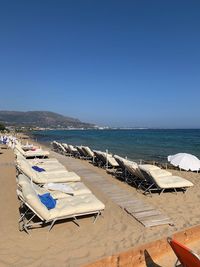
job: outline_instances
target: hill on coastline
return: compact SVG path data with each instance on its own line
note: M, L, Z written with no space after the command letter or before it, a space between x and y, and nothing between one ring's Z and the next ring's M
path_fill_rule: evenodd
M25 112L15 111L0 111L0 122L4 123L7 126L34 127L51 128L71 128L69 127L76 128L94 128L94 125L89 123L82 122L78 119L70 117L63 116L63 115L48 111L29 111Z

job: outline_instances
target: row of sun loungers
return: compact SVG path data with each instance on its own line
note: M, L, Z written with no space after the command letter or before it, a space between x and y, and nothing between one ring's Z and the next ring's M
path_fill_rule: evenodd
M77 157L83 159L92 160L93 163L99 166L107 168L114 168L119 167L119 166L112 154L95 150L92 151L88 146L74 146L63 143L62 144L55 141L53 143L52 141L52 146L53 150L67 156L72 156Z
M105 207L105 205L93 195L90 189L82 182L80 177L76 173L68 171L63 165L59 163L57 159L45 158L42 156L47 154L43 150L37 151L37 155L43 158L36 158L35 153L30 156L31 150L25 152L29 152L27 160L23 147L18 144L18 147L14 150L16 157L16 166L18 173L17 180L17 193L21 206L20 211L21 217L19 221L20 223L20 230L24 230L29 234L29 229L34 228L38 225L50 224L49 231L50 231L56 221L71 218L78 226L78 218L87 215L95 215L94 223ZM56 203L55 207L49 210L41 201L40 197L46 194L50 194L50 195Z
M53 143L52 141L52 146L53 150L62 154L70 156L78 157L84 159L93 159L94 155L94 153L89 147L85 146L74 146L63 143L62 144L55 141Z
M134 185L138 188L143 188L144 190L144 194L150 194L155 191L161 193L162 193L166 190L170 189L175 191L180 190L184 192L190 187L194 186L191 182L181 177L172 175L172 173L168 171L162 169L157 166L148 164L137 164L136 162L130 161L116 155L114 157L119 164L123 170L124 179L129 183L134 183Z
M122 178L126 183L134 185L138 189L142 189L144 194L150 194L150 195L154 192L162 193L167 190L171 190L176 192L180 190L184 192L189 188L193 186L191 182L179 176L175 176L170 172L166 170L162 169L157 166L149 164L138 164L135 162L128 160L117 155L113 155L109 153L95 150L92 151L89 147L83 146L74 146L66 144L61 144L55 141L52 144L53 150L63 154L86 159L92 159L93 164L107 169L112 168L117 171L113 172L116 176ZM73 147L74 153L68 152L70 146Z

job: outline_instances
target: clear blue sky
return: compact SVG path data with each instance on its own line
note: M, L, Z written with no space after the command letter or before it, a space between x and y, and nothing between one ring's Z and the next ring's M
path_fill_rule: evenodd
M47 110L78 118L84 121L96 123L100 125L121 126L138 126L174 128L187 127L200 127L200 1L190 1L132 0L128 1L108 0L69 0L31 0L27 1L15 0L6 1L0 0L0 110Z

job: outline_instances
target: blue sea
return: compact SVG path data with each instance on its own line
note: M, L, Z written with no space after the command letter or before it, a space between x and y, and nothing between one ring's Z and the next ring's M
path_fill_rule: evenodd
M107 148L109 152L125 157L126 155L129 159L136 160L152 160L166 162L168 157L166 156L181 152L190 153L195 155L200 159L200 129L172 130L144 129L135 129L133 130L59 130L37 131L33 132L34 138L41 143L50 144L50 142L54 140L74 145L85 145L90 147L93 149L105 151Z

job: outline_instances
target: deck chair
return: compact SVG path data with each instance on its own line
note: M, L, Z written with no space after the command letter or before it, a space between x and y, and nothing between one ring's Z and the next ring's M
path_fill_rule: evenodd
M87 159L88 157L87 158L87 153L85 151L82 146L76 146L78 153L78 157L82 159Z
M43 169L48 172L57 171L67 171L67 170L60 162L56 161L49 161L34 159L31 159L27 160L28 163L31 167L36 166ZM17 155L16 162L20 164L21 161L26 160L22 155Z
M21 148L26 152L27 151L34 150L35 148L35 150L39 149L39 147L32 144L28 144L28 143L24 145L21 145Z
M126 180L127 174L127 170L125 166L125 164L127 161L128 160L117 155L114 155L114 157L117 162L119 166L117 170L116 175L123 180Z
M123 171L125 168L124 162L127 160L117 155L114 155L114 157L118 164L121 168Z
M107 153L104 153L103 156L104 156L106 161L107 161L107 168L119 168L119 164L118 163L112 155Z
M137 163L130 161L126 160L128 161L124 161L124 165L126 170L125 179L125 181L129 184L134 184L136 187L141 188L141 186L145 183L146 185L146 181L144 177L140 171L139 171Z
M119 166L119 165L115 159L112 155L112 154L100 151L94 150L95 160L96 158L97 165L107 169L110 168L118 168Z
M160 168L154 165L147 164L139 165L135 162L129 160L125 160L124 163L126 169L126 173L125 180L126 182L132 184L132 183L139 189L143 189L145 193L148 189L153 187L154 183L149 179L147 179L141 170L143 168L145 170L155 170L160 169ZM140 168L141 166L141 169Z
M64 171L68 171L61 163L57 162L51 163L53 162L45 162L47 163L43 162L44 163L36 162L32 161L31 163L30 161L30 165L35 166L39 166L37 167L42 168L46 171L49 172L62 171L60 170Z
M35 164L33 163L40 164L48 164L50 165L60 163L58 164L62 164L55 158L26 158L20 153L16 151L16 154L15 154L17 158L20 157L28 162L33 165Z
M50 223L49 232L57 221L67 219L72 219L79 227L78 221L78 217L89 215L95 215L94 223L106 206L100 201L92 194L87 194L79 196L74 196L69 198L57 199L55 208L48 210L45 205L43 205L38 196L34 188L29 184L22 184L22 191L17 190L17 194L20 201L20 214L21 216L19 222L21 231L24 230L29 234L29 230L39 225L44 225ZM36 217L40 221L35 221Z
M102 152L97 150L93 150L95 157L95 161L94 163L99 167L105 167L107 163L106 164L106 160L102 153L104 152Z
M200 257L195 253L187 247L183 245L177 241L171 238L168 238L167 240L172 249L176 255L177 257L177 261L175 264L175 266L180 266L180 265L177 265L179 261L183 267L200 267Z
M82 146L82 150L86 153L84 154L86 155L88 160L92 159L92 162L94 162L94 152L87 146Z
M79 152L78 152L77 148L72 145L69 144L68 147L69 150L71 155L75 157L78 156Z
M75 196L80 195L89 194L93 193L90 190L84 183L80 182L73 182L63 183L61 184L67 187L65 190L55 189L55 187L51 186L56 184L45 184L42 186L40 186L32 182L31 184L31 181L28 177L22 174L19 174L16 180L17 182L17 186L20 191L22 190L22 186L25 184L30 184L32 185L38 195L39 194L51 193L51 194L54 199L58 199Z
M49 172L54 171L67 171L67 170L58 160L54 159L46 159L48 160L42 159L37 159L39 158L33 159L26 159L21 155L17 155L16 162L20 163L21 160L27 160L30 166L38 166L39 168L43 168L44 170Z
M38 149L34 151L27 151L25 152L21 147L19 144L17 144L14 149L14 153L20 152L18 153L20 153L26 158L31 158L40 157L44 158L49 156L49 152L47 151L43 151L42 149Z
M63 155L66 155L67 154L66 151L65 147L60 143L58 143L58 152Z
M172 190L175 192L177 192L177 190L182 190L180 191L186 192L187 189L193 186L193 183L181 177L172 175L172 174L167 171L161 169L159 170L146 170L143 168L141 168L141 164L139 167L144 176L147 181L151 182L151 185L145 190L144 194L151 194L151 192L156 191L157 191L161 194L162 193L166 190Z
M61 144L56 141L54 141L50 144L52 145L52 150L59 153L60 151L60 145L58 144Z
M71 155L68 144L64 143L62 143L63 148L64 146L65 151L65 155L70 156L71 156Z
M65 170L55 171L50 172L46 171L42 172L38 172L32 169L31 165L25 160L20 160L18 161L17 162L16 167L19 173L21 173L27 176L34 182L38 184L43 184L53 182L57 183L70 182L75 182L80 181L80 177L75 173L73 172L69 172Z
M94 152L87 146L82 146L82 149L87 153L88 157L92 157L90 158L94 157Z

